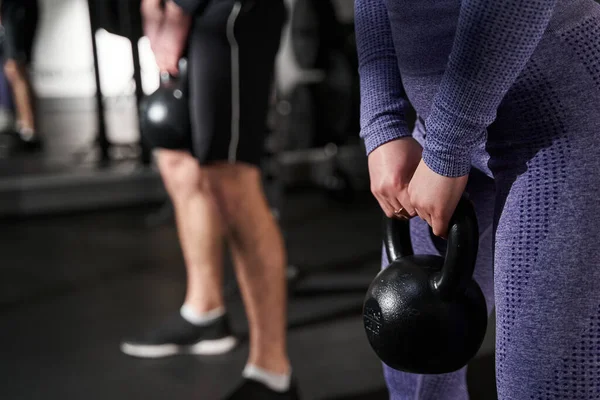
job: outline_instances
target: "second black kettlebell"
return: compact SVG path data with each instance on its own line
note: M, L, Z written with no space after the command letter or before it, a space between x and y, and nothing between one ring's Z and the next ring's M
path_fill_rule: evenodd
M182 58L179 63L179 73L176 77L166 73L162 73L159 88L141 102L140 111L140 121L141 133L146 143L152 148L160 148L181 150L189 148L191 140L190 129L190 121L188 91L188 67L186 58Z
M463 367L475 356L483 341L487 326L487 310L484 296L479 286L472 278L477 254L478 242L478 228L474 208L468 199L462 198L458 205L449 225L447 250L445 257L429 255L414 255L410 239L409 222L395 219L386 219L384 223L385 248L391 264L377 275L367 291L363 309L364 325L369 342L380 359L389 366L400 371L421 374L437 374L453 372Z

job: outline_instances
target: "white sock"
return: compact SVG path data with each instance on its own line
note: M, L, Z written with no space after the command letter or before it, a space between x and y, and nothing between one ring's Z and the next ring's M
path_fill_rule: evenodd
M257 381L265 385L274 391L283 393L289 390L291 382L291 371L286 374L278 374L270 372L251 364L247 364L242 374L244 378Z
M33 129L24 127L22 127L19 129L19 133L22 139L26 141L31 141L35 136L35 132Z
M180 312L181 316L187 321L193 325L202 326L208 325L224 315L225 315L225 308L221 307L204 313L197 313L192 306L185 304L181 307Z

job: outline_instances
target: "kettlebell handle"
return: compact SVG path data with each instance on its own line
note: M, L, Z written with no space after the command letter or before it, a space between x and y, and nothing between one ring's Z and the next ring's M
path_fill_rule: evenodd
M384 216L384 246L389 264L390 263L401 258L414 255L410 233L410 224L409 220L404 219L388 218Z
M445 258L441 271L433 276L431 283L434 289L439 292L442 298L451 298L458 292L464 290L472 279L478 250L479 236L477 220L474 208L470 201L464 195L459 202L449 224L448 241ZM410 235L410 228L409 221L396 219L385 218L384 227L384 244L387 256L390 263L401 258L414 255Z

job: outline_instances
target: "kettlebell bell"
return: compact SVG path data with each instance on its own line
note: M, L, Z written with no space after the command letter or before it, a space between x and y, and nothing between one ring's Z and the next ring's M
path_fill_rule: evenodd
M396 219L384 219L384 243L386 252L391 264L377 275L368 289L363 306L363 320L366 333L371 346L379 358L391 368L409 373L424 374L439 374L453 372L463 367L475 356L483 341L487 327L487 312L485 300L480 287L473 279L479 236L475 211L471 202L463 197L460 201L450 221L447 248L445 257L430 255L414 255L410 238L409 222Z
M191 142L188 91L188 75L187 60L183 57L179 62L179 73L176 77L166 73L161 73L160 87L153 93L142 100L140 107L140 124L142 136L150 148L179 149L189 149Z

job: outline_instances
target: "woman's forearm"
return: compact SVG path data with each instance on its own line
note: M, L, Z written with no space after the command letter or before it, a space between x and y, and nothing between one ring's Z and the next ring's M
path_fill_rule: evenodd
M448 66L426 122L427 136L423 157L428 166L437 173L447 176L463 176L469 173L472 152L485 137L486 128L494 121L500 103L521 72L535 50L545 31L550 20L557 0L464 0L462 6L455 40Z
M365 143L368 154L384 143L403 137L410 136L410 132L406 122L405 113L407 105L404 95L402 84L392 37L392 33L386 7L383 0L355 0L355 24L357 48L359 60L359 66L361 93L361 136Z

